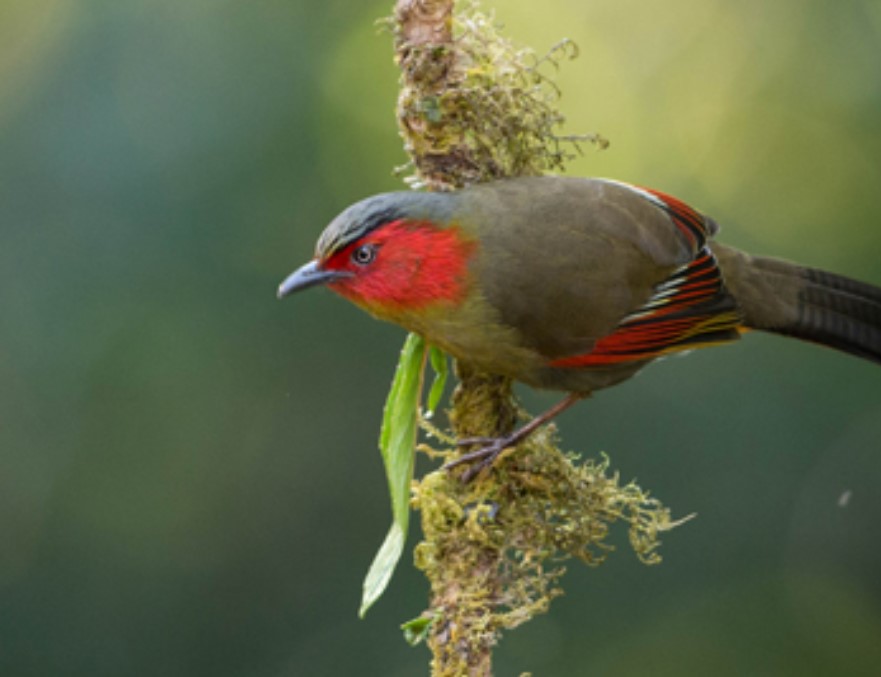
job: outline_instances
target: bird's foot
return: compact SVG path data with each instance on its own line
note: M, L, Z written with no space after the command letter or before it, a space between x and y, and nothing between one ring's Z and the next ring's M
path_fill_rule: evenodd
M570 393L567 397L542 414L536 417L509 435L498 437L475 437L463 438L457 441L457 446L462 447L478 446L475 450L468 452L445 464L442 469L449 470L463 464L472 464L463 474L461 480L465 483L469 482L485 468L491 466L498 456L505 450L516 446L528 437L539 427L547 422L585 396L585 393Z
M448 470L466 464L471 464L461 477L462 483L468 483L473 479L485 468L490 467L503 451L516 445L520 441L521 437L515 434L501 437L477 437L463 438L457 441L457 447L468 447L478 445L477 449L466 453L445 464L442 469Z

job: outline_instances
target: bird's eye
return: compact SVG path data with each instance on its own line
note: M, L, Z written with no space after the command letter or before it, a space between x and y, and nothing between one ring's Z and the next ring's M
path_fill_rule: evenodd
M353 262L361 266L365 266L371 263L374 259L376 255L376 246L371 244L364 244L353 250L351 257Z

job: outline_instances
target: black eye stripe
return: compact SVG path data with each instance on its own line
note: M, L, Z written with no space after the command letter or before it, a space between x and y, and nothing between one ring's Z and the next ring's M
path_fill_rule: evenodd
M316 248L317 255L322 258L326 258L368 234L383 225L402 218L402 214L397 208L390 207L373 211L365 216L357 218L353 216L353 220L336 230L326 230L319 239Z

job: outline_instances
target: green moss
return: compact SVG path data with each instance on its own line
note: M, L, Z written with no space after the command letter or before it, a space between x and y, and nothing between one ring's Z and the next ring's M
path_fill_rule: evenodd
M608 460L577 462L577 457L559 453L553 426L548 426L497 462L492 471L486 471L469 485L440 469L414 484L412 503L421 513L424 539L415 549L415 563L431 582L433 597L432 613L442 627L457 628L463 638L497 639L502 630L511 629L548 610L551 601L563 592L559 585L566 560L575 559L592 566L603 562L612 548L607 541L611 525L620 521L628 526L631 546L642 561L652 565L660 561L657 551L660 533L674 526L668 510L633 483L622 485L617 473L610 472Z
M556 132L565 119L556 107L560 92L545 70L579 54L573 42L564 39L541 58L531 49L518 47L499 34L491 18L479 11L472 1L457 13L453 22L454 42L450 45L419 45L400 50L398 59L402 69L402 85L397 111L400 130L412 164L405 166L415 170L407 179L413 186L445 189L510 176L531 175L563 170L565 162L579 152L581 142L593 142L603 149L609 143L599 135L563 136Z

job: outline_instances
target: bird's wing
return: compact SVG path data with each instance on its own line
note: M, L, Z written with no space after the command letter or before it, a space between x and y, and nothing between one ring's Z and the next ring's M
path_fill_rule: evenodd
M508 221L503 228L488 226L480 240L493 253L483 261L479 274L484 291L505 322L519 331L525 343L543 355L551 367L587 367L645 360L668 352L734 338L739 320L735 304L725 289L716 261L705 243L716 230L716 224L678 200L661 193L609 181L555 178L514 180L497 198L493 213L503 213Z
M740 315L734 300L725 290L716 259L705 246L697 258L676 270L655 288L648 301L637 310L624 317L613 332L599 339L589 351L552 360L548 366L568 368L611 365L652 359L665 354L731 340L737 338Z

